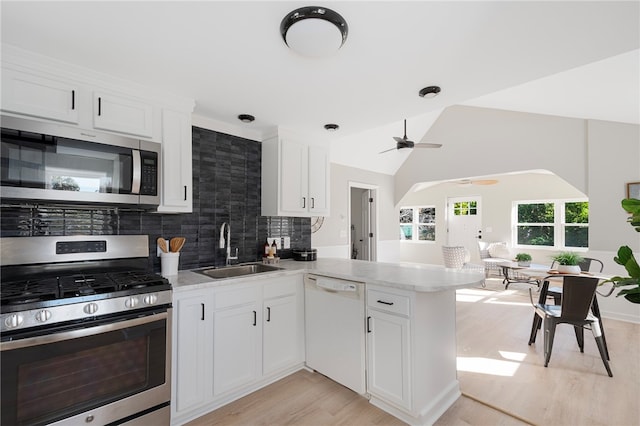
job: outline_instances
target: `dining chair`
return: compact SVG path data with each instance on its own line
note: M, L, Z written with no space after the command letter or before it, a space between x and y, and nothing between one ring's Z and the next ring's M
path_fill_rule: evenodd
M609 357L604 342L599 318L590 312L598 283L598 278L575 276L564 276L563 281L563 296L560 305L551 305L540 303L534 303L531 289L529 289L530 300L535 312L544 322L544 345L545 367L547 367L551 356L554 341L556 326L563 323L573 325L580 352L584 353L584 329L589 328L593 334L601 357L609 377L613 377L608 361Z
M602 272L604 268L604 265L602 261L598 259L585 257L579 264L581 271L586 272ZM561 302L562 292L562 288L558 287L550 287L547 294L549 296L554 298L554 303L559 306ZM608 292L601 292L597 290L595 291L602 296L607 297L611 295L615 287L611 286ZM556 261L553 261L550 269L553 270L557 265Z

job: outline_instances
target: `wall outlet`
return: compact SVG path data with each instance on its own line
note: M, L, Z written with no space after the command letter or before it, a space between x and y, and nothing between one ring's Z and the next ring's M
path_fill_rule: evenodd
M276 242L276 246L277 250L280 250L282 246L281 241L281 237L268 237L268 241L270 245L273 244L274 240Z
M290 244L290 237L286 236L284 237L283 238L283 248L286 249L290 249L291 245Z

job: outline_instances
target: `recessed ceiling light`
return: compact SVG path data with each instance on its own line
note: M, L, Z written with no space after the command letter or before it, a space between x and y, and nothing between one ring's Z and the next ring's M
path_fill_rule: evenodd
M326 56L334 53L341 48L346 40L348 32L348 25L342 16L333 10L316 6L309 6L294 10L284 17L280 25L280 32L287 46L303 56L314 57Z
M237 118L241 121L245 123L250 123L254 121L255 119L255 117L251 115L247 114L239 114Z
M420 96L426 98L433 98L437 96L440 93L441 89L439 86L429 86L420 90L419 95Z
M339 125L331 123L327 124L325 124L324 127L327 131L336 131L339 129Z

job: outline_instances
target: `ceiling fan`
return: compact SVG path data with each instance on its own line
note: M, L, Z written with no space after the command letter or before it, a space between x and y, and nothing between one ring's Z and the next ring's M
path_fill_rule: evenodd
M392 148L387 150L381 151L380 154L395 150L399 150L405 148L440 148L443 144L427 143L420 143L416 144L412 141L407 139L406 130L406 118L404 121L404 134L403 138L397 137L392 138L397 142L396 148Z
M451 183L455 183L460 186L479 185L493 185L498 183L498 179L463 179L461 180L451 181Z

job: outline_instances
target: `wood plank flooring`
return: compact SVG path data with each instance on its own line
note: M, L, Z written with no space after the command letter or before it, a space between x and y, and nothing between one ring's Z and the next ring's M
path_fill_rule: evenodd
M452 425L592 425L633 426L640 425L640 409L637 401L640 394L640 325L604 319L614 378L608 378L590 331L585 332L585 352L580 354L571 327L559 325L549 367L544 367L541 332L535 345L527 345L533 310L528 301L527 285L512 284L508 291L503 291L499 280L489 279L487 289L459 290L457 299L458 375L463 394L436 423L437 426ZM188 426L231 425L390 425L403 425L400 421L371 405L367 399L316 373L301 371L191 422Z

